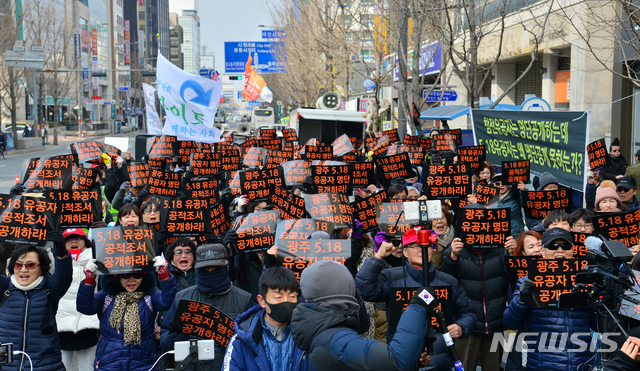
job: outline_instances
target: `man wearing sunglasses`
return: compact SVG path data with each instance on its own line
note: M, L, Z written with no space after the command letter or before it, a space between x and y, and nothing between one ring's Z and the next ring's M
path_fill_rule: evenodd
M625 176L619 179L617 183L616 191L622 202L627 208L627 210L631 210L640 208L640 202L636 199L637 189L637 185L636 180L632 177Z
M624 176L627 168L627 161L621 153L620 140L616 137L611 143L609 154L611 165L607 167L600 170L599 175L602 180L609 180L616 181Z
M504 323L507 329L530 333L526 338L528 346L527 361L527 370L577 370L582 365L592 364L593 353L583 345L591 343L590 331L593 323L595 328L596 321L595 312L589 308L556 309L552 307L544 308L531 308L530 302L534 294L535 283L526 276L519 279L512 299L503 315ZM544 259L573 259L573 239L570 232L562 228L552 228L545 232L542 239Z

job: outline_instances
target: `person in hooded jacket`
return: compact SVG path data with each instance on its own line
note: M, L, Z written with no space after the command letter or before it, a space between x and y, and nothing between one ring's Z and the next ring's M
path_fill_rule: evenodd
M303 352L294 345L290 325L292 313L298 302L298 294L299 284L295 275L291 270L283 267L273 267L264 271L260 278L259 288L260 292L257 298L259 303L238 317L235 322L235 326L237 333L230 341L226 351L222 371L306 371L306 364L303 360Z
M300 282L302 294L307 302L299 304L293 312L291 330L295 345L306 353L307 369L311 371L320 370L411 370L418 362L425 363L427 356L423 353L430 317L429 312L436 306L435 291L430 288L419 288L400 318L394 338L387 344L376 340L361 338L357 332L361 322L359 318L360 306L359 301L356 297L356 286L348 269L342 264L326 260L313 263L302 271Z
M407 259L404 267L397 267L383 270L382 259L392 253L393 249L381 250L373 257L366 260L356 277L356 284L364 300L376 302L385 302L388 308L391 300L391 290L395 287L418 287L423 286L422 260L422 248L417 245L417 231L420 227L410 229L401 237L404 248L403 254ZM437 271L431 259L434 250L429 247L429 286L435 288L449 285L452 289L451 303L455 321L447 326L452 338L467 338L472 332L477 319L475 309L469 306L467 294L457 280L448 274ZM433 346L433 354L430 361L439 370L450 370L454 363L449 357L449 352L442 336L439 332ZM389 326L386 340L388 344L394 337L394 331ZM387 320L389 320L390 311L387 311Z
M621 148L619 139L616 137L611 143L609 153L609 157L611 165L600 170L599 173L601 180L610 180L615 181L623 177L626 171L628 164L625 158L621 153Z
M98 267L92 260L84 267L85 279L78 291L76 306L79 312L88 315L97 314L100 321L100 335L93 368L97 370L110 370L147 371L153 366L157 356L157 346L155 334L155 319L158 311L165 310L169 308L176 294L176 279L169 273L167 261L161 257L154 257L153 262L158 275L161 290L156 290L156 276L150 272L140 272L105 276L101 281L103 289L94 294L96 277L94 273Z
M66 229L63 234L66 246L72 258L73 278L71 285L59 303L56 319L62 351L62 359L67 371L77 371L90 370L93 365L100 327L100 323L97 315L88 316L78 312L76 308L77 293L85 277L83 269L92 258L92 246L84 230L80 228Z
M187 341L191 338L189 334L171 331L171 325L176 315L177 307L181 299L201 302L212 306L226 314L230 319L234 320L241 314L247 311L251 306L251 295L247 292L232 285L228 272L227 265L228 256L225 247L220 244L200 245L196 252L196 261L195 265L196 275L196 284L178 293L173 304L162 322L160 343L163 349L174 349L174 343L178 341ZM201 371L218 370L222 368L225 349L217 342L214 348L215 356L213 360L200 361L191 367L192 370Z
M0 343L14 343L14 350L28 353L33 364L33 371L57 371L65 369L61 357L61 351L55 316L59 301L67 291L72 281L72 266L71 257L66 248L62 233L58 231L49 231L46 239L54 243L54 259L55 271L52 276L49 271L52 262L44 248L24 245L16 247L9 261L9 276L0 276L0 292L4 293L0 300ZM2 369L12 371L30 369L30 360L22 354L15 356L12 363L2 365Z

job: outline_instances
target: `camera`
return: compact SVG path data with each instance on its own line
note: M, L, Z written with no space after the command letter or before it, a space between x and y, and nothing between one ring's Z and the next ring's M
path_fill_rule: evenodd
M13 354L14 350L14 346L13 343L3 343L5 344L0 344L0 365L12 363L14 360Z
M442 208L441 201L437 200L419 200L412 202L404 202L403 208L405 220L411 222L416 222L422 224L426 223L429 221L442 218Z

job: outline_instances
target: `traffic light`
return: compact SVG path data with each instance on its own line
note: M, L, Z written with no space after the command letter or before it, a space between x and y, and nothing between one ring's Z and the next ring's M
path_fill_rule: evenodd
M242 76L240 75L236 76L229 76L229 80L232 81L237 80L235 81L240 81L242 80Z

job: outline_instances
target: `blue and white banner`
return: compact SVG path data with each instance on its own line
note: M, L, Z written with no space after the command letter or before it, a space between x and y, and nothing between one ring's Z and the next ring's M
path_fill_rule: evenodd
M218 81L185 72L168 61L162 55L158 54L157 73L157 87L160 102L166 113L165 124L162 131L163 135L176 136L178 140L211 143L220 142L220 130L214 127L214 119L222 93L222 83Z
M147 126L147 133L154 135L162 135L162 124L157 112L155 104L155 96L156 90L153 86L142 83L143 87L145 103L146 110Z

